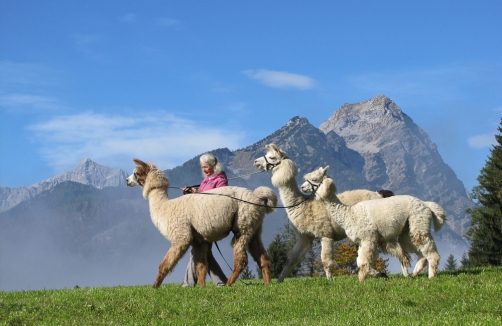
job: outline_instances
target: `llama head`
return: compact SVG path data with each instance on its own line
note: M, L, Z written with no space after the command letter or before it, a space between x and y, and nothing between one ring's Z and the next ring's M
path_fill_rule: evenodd
M157 168L155 164L151 163L146 163L138 159L132 159L136 163L136 167L133 171L133 174L129 176L126 180L127 185L132 187L135 186L139 186L143 187L143 195L146 199L148 197L148 193L153 189L160 189L167 190L169 183L167 178L164 173Z
M288 158L285 152L279 149L274 143L266 145L267 153L263 156L259 158L254 161L254 165L257 170L265 171L272 170L280 164L282 160Z
M305 182L301 186L301 190L306 193L314 193L317 200L329 197L331 195L336 193L336 186L331 178L327 174L329 167L328 165L324 168L320 168L316 170L306 174L304 177Z
M254 164L255 168L262 171L272 170L272 184L277 187L280 187L288 184L296 178L298 172L296 165L288 158L287 154L272 143L273 144L265 145L268 151L264 156L259 158L255 160Z

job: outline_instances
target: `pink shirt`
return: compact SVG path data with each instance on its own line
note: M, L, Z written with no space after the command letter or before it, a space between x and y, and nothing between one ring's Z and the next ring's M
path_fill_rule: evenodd
M216 175L214 174L203 179L199 187L199 192L207 191L208 190L225 186L228 186L228 180L226 175L225 172L221 172L221 173Z

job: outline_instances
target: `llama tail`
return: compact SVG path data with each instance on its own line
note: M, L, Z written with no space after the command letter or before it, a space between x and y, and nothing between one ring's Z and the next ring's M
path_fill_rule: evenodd
M277 206L277 196L274 191L270 188L269 187L259 186L261 187L256 188L253 193L259 198L265 201L266 209L266 213L268 214L274 211L276 206Z
M444 211L441 207L441 206L434 202L424 202L431 210L433 214L433 217L434 231L437 232L442 228L445 223L446 219L446 215Z

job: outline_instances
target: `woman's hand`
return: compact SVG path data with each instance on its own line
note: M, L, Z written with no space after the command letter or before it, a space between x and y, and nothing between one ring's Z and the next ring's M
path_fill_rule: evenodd
M199 189L195 187L186 187L182 188L182 189L184 196L185 194L198 193L199 191Z

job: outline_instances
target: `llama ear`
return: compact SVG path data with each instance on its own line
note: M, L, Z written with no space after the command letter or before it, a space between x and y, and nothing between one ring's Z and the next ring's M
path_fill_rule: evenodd
M329 171L329 165L328 165L323 169L321 168L324 176L325 174L326 176L328 169Z
M140 166L144 166L148 165L144 162L136 158L135 159L134 157L133 162L137 164L136 165Z
M280 152L279 148L273 143L266 145L266 148L273 151Z

